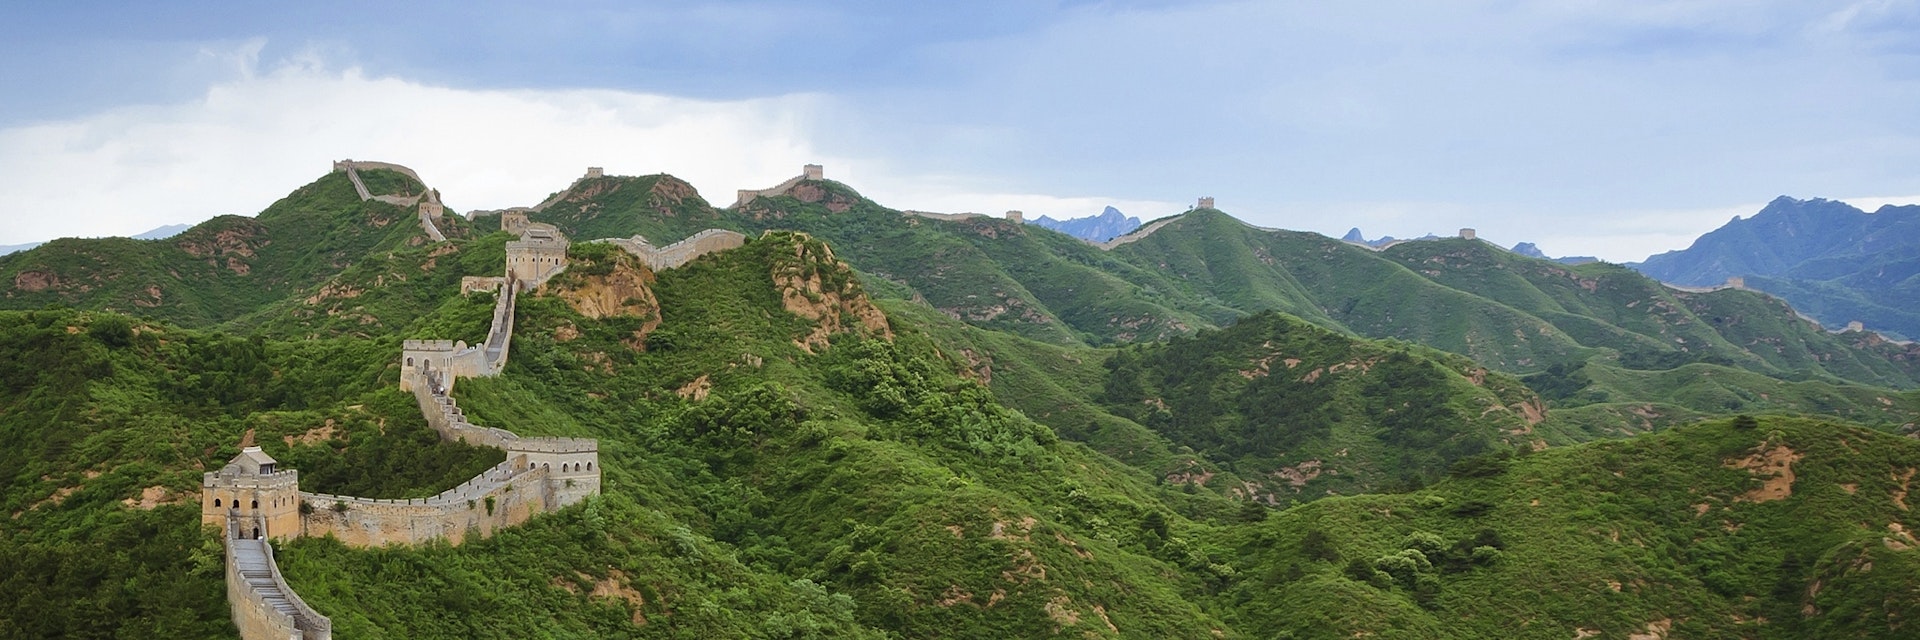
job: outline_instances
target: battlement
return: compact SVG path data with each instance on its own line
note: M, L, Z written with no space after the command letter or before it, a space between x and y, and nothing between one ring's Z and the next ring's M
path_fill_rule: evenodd
M1215 209L1215 198L1210 196L1198 198L1196 209Z
M456 344L462 344L452 340L407 339L403 341L403 349L410 351L452 351L456 349Z
M789 179L771 188L759 190L736 190L736 201L730 208L739 208L758 198L785 195L801 182L811 180L824 180L824 170L822 165L814 164L805 164L803 168L802 174Z
M654 247L642 236L636 235L630 238L612 238L593 241L612 244L640 258L651 270L660 271L680 267L701 256L742 246L746 241L746 235L734 231L722 229L707 229L664 247Z

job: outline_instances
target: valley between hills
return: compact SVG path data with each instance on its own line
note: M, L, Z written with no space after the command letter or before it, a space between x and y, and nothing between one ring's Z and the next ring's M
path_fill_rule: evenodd
M565 235L564 272L511 305L513 348L498 376L464 379L452 392L465 416L521 435L597 439L601 494L480 537L366 548L324 536L274 542L284 579L345 638L695 637L1698 638L1908 637L1920 608L1920 554L1909 494L1920 456L1920 347L1864 330L1829 331L1770 293L1741 287L1670 287L1624 265L1553 263L1464 237L1369 247L1310 233L1252 227L1208 203L1100 244L1003 217L895 211L811 167L793 180L719 207L675 177L588 174L529 208L456 215L410 170L328 172L252 216L219 216L167 239L62 239L0 258L0 637L237 637L223 582L223 532L201 525L202 479L252 444L302 475L303 490L380 499L429 498L501 463L499 450L444 441L401 389L404 341L487 337L498 299L466 284L498 276L528 223ZM1836 309L1860 297L1833 288L1865 277L1805 255L1755 287L1819 289ZM665 246L711 228L745 234L741 245L656 269L618 241Z

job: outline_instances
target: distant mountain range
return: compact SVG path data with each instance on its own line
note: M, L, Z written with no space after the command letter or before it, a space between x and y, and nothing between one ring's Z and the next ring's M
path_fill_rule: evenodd
M1884 206L1870 214L1843 202L1823 199L1799 200L1782 195L1750 218L1736 217L1722 227L1700 237L1688 249L1655 255L1632 267L1656 279L1682 286L1712 286L1724 284L1729 277L1743 277L1745 286L1779 296L1801 312L1836 330L1856 321L1873 330L1899 337L1920 337L1920 206Z
M1114 207L1108 206L1100 215L1063 220L1056 220L1044 215L1030 223L1093 242L1105 242L1133 231L1141 226L1142 222L1136 217L1126 216Z
M1572 256L1556 258L1547 255L1532 242L1519 242L1509 250L1520 255L1572 265L1576 265L1597 262L1597 258L1590 256ZM1395 243L1405 241L1388 235L1374 240L1367 240L1361 230L1356 227L1351 229L1340 239L1345 242L1367 246L1379 249L1385 248ZM1430 240L1442 238L1429 232L1424 236L1412 240Z

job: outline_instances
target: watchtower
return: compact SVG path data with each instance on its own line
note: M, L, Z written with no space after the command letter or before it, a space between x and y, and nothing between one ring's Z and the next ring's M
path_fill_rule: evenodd
M508 277L521 283L524 290L536 287L565 270L567 263L566 254L569 243L556 227L542 223L531 223L522 230L520 240L508 242L506 248Z
M525 210L515 209L500 212L500 228L510 233L518 234L524 231L530 223Z
M218 472L203 473L202 522L226 529L230 520L238 519L238 537L254 539L267 538L282 540L302 536L297 470L278 470L276 461L255 445L245 448Z
M1215 198L1210 196L1198 198L1196 209L1215 209Z
M601 167L588 167L586 173L585 177L591 179L604 177L604 169Z
M1472 240L1477 238L1477 231L1473 228L1461 228L1459 231L1459 238L1466 239Z
M1017 210L1010 210L1005 213L1005 218L1010 221L1019 224L1024 224L1024 216L1023 211Z
M1725 287L1733 289L1745 289L1744 281L1744 277L1740 276L1729 276L1726 280Z
M808 180L822 180L824 174L822 165L814 164L807 164L803 166L803 177Z

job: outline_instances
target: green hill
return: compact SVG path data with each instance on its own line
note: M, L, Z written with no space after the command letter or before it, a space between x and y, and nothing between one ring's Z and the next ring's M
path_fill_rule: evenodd
M582 239L640 234L661 245L714 225L749 232L748 243L657 274L610 244L574 243L567 272L518 300L512 353L502 377L461 380L455 395L476 424L599 439L604 495L463 545L354 549L329 539L300 539L278 549L286 578L347 637L1461 637L1901 637L1913 615L1920 575L1906 497L1920 454L1914 350L1857 333L1826 334L1755 292L1680 293L1614 265L1564 267L1456 239L1369 250L1310 234L1253 229L1215 210L1195 210L1112 250L1000 219L933 219L891 211L825 180L721 211L669 176L584 179L533 217ZM231 458L245 439L300 471L307 490L402 498L436 494L499 461L500 452L439 442L396 384L402 338L476 339L488 330L492 294L459 294L461 276L498 274L507 238L490 220L447 223L448 243L426 243L412 212L358 198L335 174L300 189L255 218L223 217L169 241L68 241L0 259L9 282L0 335L0 637L233 637L222 593L219 538L198 525L198 474ZM418 184L367 171L370 186L402 192ZM145 282L162 288L155 306L133 305ZM62 284L24 292L20 273Z
M1443 638L1683 637L1688 638L1888 638L1909 636L1919 602L1915 572L1920 559L1905 498L1912 471L1920 462L1920 442L1811 420L1746 418L1699 424L1625 441L1597 443L1456 467L1456 477L1420 493L1325 500L1299 507L1236 534L1247 579L1224 596L1243 603L1236 627L1254 637L1341 638L1357 636Z
M210 326L254 312L264 306L301 295L369 255L421 246L427 240L413 211L374 200L360 201L345 173L332 173L272 204L255 217L219 216L165 240L97 239L59 239L28 251L0 256L0 307L23 309L57 305L122 312L193 326ZM364 174L371 187L402 191L424 187L395 172L377 169ZM442 232L462 235L464 226L452 216L443 222Z

